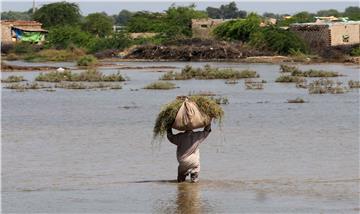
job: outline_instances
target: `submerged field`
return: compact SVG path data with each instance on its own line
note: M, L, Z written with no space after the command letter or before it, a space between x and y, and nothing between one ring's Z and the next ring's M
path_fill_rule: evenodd
M120 69L120 73L131 80L121 83L122 90L76 90L57 88L51 93L45 90L29 90L22 92L2 88L2 174L2 208L4 212L121 212L185 213L190 211L214 213L225 212L239 213L243 212L358 213L359 176L359 149L359 89L353 89L343 94L309 94L308 89L296 88L295 83L275 83L276 78L280 76L279 64L209 63L213 67L255 70L265 82L262 90L247 90L243 79L237 80L238 84L225 84L225 80L173 80L177 88L170 90L145 90L145 86L158 80L165 71L180 71L187 63L195 68L202 67L207 63L153 62L120 62L126 66L176 66L158 73L158 69ZM202 169L199 184L175 184L177 166L175 146L167 142L152 142L152 128L162 105L169 102L179 95L201 92L209 92L228 98L229 104L223 106L225 113L221 129L215 124L209 137L200 148ZM359 67L339 64L299 65L302 70L316 69L336 71L346 76L331 78L346 83L350 80L359 80ZM2 72L2 78L12 75L19 75L31 82L41 72ZM105 75L116 74L118 69L100 69ZM306 103L293 104L287 101L302 98ZM71 67L76 65L59 63L55 66ZM309 82L318 78L307 78ZM23 66L22 62L12 62Z

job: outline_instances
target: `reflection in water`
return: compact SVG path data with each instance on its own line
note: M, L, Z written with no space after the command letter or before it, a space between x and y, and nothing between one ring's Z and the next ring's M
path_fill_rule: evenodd
M195 183L182 183L178 185L178 189L176 202L177 208L177 213L181 213L194 214L201 213L201 200L199 192L199 184Z
M184 182L176 185L177 187L176 195L173 194L165 196L168 197L160 200L155 203L155 213L176 213L180 214L184 213L189 214L208 213L212 210L210 204L205 200L201 198L201 184Z

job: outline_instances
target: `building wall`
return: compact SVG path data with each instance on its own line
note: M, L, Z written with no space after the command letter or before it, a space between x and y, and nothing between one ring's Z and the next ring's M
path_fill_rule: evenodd
M1 43L5 44L6 43L11 43L12 41L11 31L11 27L10 25L2 24L1 27Z
M322 49L331 45L331 39L330 30L328 25L291 25L289 29L296 34L306 42L310 49L317 51Z
M212 32L213 29L217 26L227 20L219 19L192 19L192 37L197 38L211 38L213 37Z
M331 46L344 45L349 45L356 44L360 43L360 24L355 24L357 23L352 24L348 23L350 24L334 24L330 27L331 33Z

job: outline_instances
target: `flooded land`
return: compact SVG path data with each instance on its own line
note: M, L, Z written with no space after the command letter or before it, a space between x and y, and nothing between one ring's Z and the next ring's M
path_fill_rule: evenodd
M45 89L18 91L4 88L7 83L2 84L2 212L7 213L79 213L83 212L102 213L265 213L358 213L360 209L359 198L359 89L355 88L341 94L310 94L307 89L296 87L294 83L274 82L281 74L279 65L272 64L209 62L212 67L254 70L259 74L262 86L257 90L247 89L244 78L225 85L226 80L171 80L177 87L169 90L145 90L145 86L157 81L167 71L179 71L187 65L203 67L207 62L117 62L123 69L109 67L97 69L105 74L115 74L119 71L128 80L121 83L121 90L104 90L94 89L78 90L59 88L50 91ZM222 125L213 124L213 131L205 142L200 146L201 164L200 183L176 183L177 170L176 148L165 139L160 142L152 141L155 119L162 105L171 101L177 96L198 92L210 92L227 98L229 103L223 106L225 116ZM343 81L346 87L348 80L359 81L359 66L339 64L298 65L300 69L318 69L340 72L343 76L329 78L335 81ZM50 66L76 68L74 63L25 63L18 60L7 63L20 66ZM11 75L23 76L30 83L43 71L25 71L21 72L2 72L2 80ZM305 102L292 103L288 101L297 99ZM305 78L310 81L318 78Z

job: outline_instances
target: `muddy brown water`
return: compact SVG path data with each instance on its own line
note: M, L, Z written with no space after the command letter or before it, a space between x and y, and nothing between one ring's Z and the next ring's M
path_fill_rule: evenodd
M131 213L135 212L148 213L340 213L358 213L359 206L359 89L344 94L330 95L309 95L306 89L297 89L294 84L282 84L273 82L279 74L279 66L270 64L209 63L214 66L256 70L267 82L263 90L246 90L242 79L235 85L226 85L223 80L200 80L174 81L179 88L167 91L142 90L145 85L158 79L161 74L154 69L120 70L132 80L125 83L122 90L74 90L58 89L54 92L39 90L18 92L2 88L2 212L7 213L57 213L102 212ZM200 91L210 91L229 98L230 104L224 106L225 117L221 128L213 123L213 132L200 148L202 169L199 184L184 183L179 185L175 182L177 166L175 147L164 139L160 142L152 142L152 129L155 118L162 105L172 100L175 96ZM335 78L345 82L350 79L359 80L359 67L353 65L331 64L300 65L302 69L313 68L337 71L347 76ZM159 62L120 62L127 66L175 66L180 68L187 64L202 66L206 63ZM2 79L12 74L21 75L32 81L39 72L12 72L2 74ZM299 97L310 102L302 104L290 104L285 101ZM115 73L118 69L103 69L104 73ZM72 63L58 64L58 66L72 67ZM16 61L11 63L24 66L23 62ZM36 65L47 65L50 63L39 63Z

